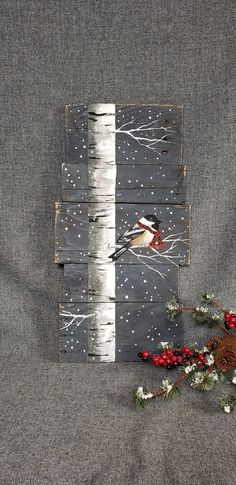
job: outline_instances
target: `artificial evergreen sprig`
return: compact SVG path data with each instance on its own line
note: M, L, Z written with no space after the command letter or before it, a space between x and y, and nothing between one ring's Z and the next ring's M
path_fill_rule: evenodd
M163 366L168 370L178 367L182 371L176 382L169 378L163 379L158 390L154 392L144 392L143 388L139 387L134 393L134 401L137 409L143 409L147 403L156 398L162 397L169 400L176 399L180 392L180 385L185 380L189 380L191 387L199 391L210 391L218 384L222 383L225 378L225 373L236 368L236 336L226 332L228 334L223 337L216 337L207 341L203 349L199 351L196 347L190 348L191 347L175 348L172 343L164 342L160 342L159 347L161 351L158 355L147 351L139 353L139 357L144 361L152 364L156 366ZM232 412L235 408L236 394L227 393L222 399L222 406L226 412ZM230 383L236 385L236 370Z
M215 296L214 294L210 294L206 292L204 292L201 297L201 301L203 304L210 305L214 305L216 303Z
M225 392L220 398L219 402L221 407L225 412L229 414L236 410L236 392ZM234 370L234 374L232 380L231 379L231 384L232 384L236 385L236 370ZM229 383L230 385L230 382L228 382Z
M216 386L214 385L218 384L224 380L224 377L222 373L218 373L217 370L213 369L210 373L208 370L204 371L198 371L194 372L191 378L191 386L195 389L201 391L209 391L211 390Z
M236 410L236 393L224 393L220 398L220 400L219 400L221 408L228 414Z
M168 378L163 380L161 384L159 389L153 393L149 392L145 393L142 387L140 387L133 392L133 398L136 409L139 410L144 409L149 401L161 397L168 400L175 400L180 393L179 388L180 384L186 379L187 375L184 371L180 376L175 382Z
M210 327L218 327L224 325L227 329L231 329L236 328L236 313L233 311L223 307L216 299L214 295L206 292L201 295L199 306L198 304L196 307L186 307L181 304L176 298L172 298L169 302L166 303L166 313L169 320L174 321L179 312L189 311L193 320L200 324L206 324Z
M166 303L165 308L166 306L166 313L169 320L173 321L179 312L183 311L182 310L180 305L175 297L173 297L170 301Z

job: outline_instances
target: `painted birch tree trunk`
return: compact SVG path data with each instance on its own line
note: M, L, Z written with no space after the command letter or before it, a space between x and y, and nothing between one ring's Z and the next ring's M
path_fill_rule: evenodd
M115 197L116 175L115 148L115 104L92 104L88 114L88 151L89 163L88 167L89 193L89 262L88 266L89 288L89 298L90 306L97 309L89 322L88 349L88 361L107 362L115 361L115 264L109 261L110 247L115 245ZM96 304L92 305L95 298Z

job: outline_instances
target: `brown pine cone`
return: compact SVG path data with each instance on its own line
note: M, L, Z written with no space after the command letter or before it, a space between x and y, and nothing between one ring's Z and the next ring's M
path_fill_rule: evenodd
M217 338L213 338L209 340L206 344L206 346L209 350L209 351L213 352L218 346L222 339L220 338L222 337L215 337Z
M223 372L226 372L235 368L236 368L236 335L229 334L221 338L217 338L209 340L206 345L209 350L213 352L214 356L215 362L216 367Z

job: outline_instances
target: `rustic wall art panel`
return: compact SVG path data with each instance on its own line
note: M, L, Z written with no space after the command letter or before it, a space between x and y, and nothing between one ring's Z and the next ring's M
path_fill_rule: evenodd
M59 348L62 361L70 362L117 362L138 360L138 353L147 343L154 348L158 340L169 340L180 341L182 336L181 319L171 325L165 315L165 302L174 296L178 297L178 279L181 265L189 265L189 231L190 209L186 204L186 169L182 162L182 107L154 105L143 106L104 104L93 104L80 106L67 106L65 110L66 143L65 152L65 161L62 165L62 201L55 204L55 262L64 265L63 295L59 310Z

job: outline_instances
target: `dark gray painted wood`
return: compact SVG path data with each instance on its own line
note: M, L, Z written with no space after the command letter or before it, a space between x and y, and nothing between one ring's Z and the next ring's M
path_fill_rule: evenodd
M137 203L141 202L146 203L168 203L180 204L185 202L186 192L186 186L185 167L182 165L172 167L170 166L150 164L146 166L142 165L118 165L116 172L116 190L115 197L117 202ZM93 202L99 198L98 192L95 196L88 186L88 178L89 166L84 164L68 164L66 163L62 165L62 200L69 202ZM106 198L105 189L101 191L100 201L102 202Z
M178 165L182 160L182 145L181 141L182 121L182 106L146 105L135 106L133 105L116 105L116 164L122 164L133 163L142 165L148 163L158 163L170 165ZM73 106L67 105L65 111L66 140L65 145L65 161L69 163L87 163L88 131L87 121L88 117L93 118L92 114L93 106L87 105ZM155 138L161 140L154 145Z
M178 294L178 268L172 265L171 267L162 264L148 267L142 264L134 264L130 265L116 264L116 285L115 298L111 299L110 294L99 293L99 285L96 285L96 279L91 277L89 273L94 271L94 274L102 274L107 272L107 265L68 264L64 268L63 300L67 302L108 302L112 301L119 302L159 302L167 300ZM89 285L89 281L94 281L94 287ZM110 262L108 265L114 263Z
M185 188L179 189L181 188L175 187L172 189L160 188L142 189L144 188L122 189L116 190L116 199L118 202L129 203L132 201L134 203L152 203L154 200L156 204L163 203L176 203L181 204L185 203L186 197L186 192Z
M88 202L89 198L88 179L88 165L83 163L79 164L63 163L62 166L62 200L69 202Z
M75 106L67 105L65 108L65 161L69 163L87 163L88 159L88 137L87 114L87 105L81 105Z
M60 331L59 345L61 353L61 360L67 362L101 362L100 348L104 348L103 357L104 361L136 361L138 352L144 349L154 350L158 340L181 340L181 321L171 324L165 317L164 302L178 293L178 266L189 263L189 230L190 208L184 205L186 188L185 177L185 168L182 163L182 107L154 105L146 106L118 106L95 104L87 106L67 106L65 111L66 127L65 162L62 167L62 203L56 203L56 225L55 232L56 242L55 261L65 265L63 299L60 309ZM161 221L160 234L165 243L164 248L130 248L114 263L107 257L116 250L115 241L141 218L148 214L156 215ZM108 136L105 118L109 113L113 114L113 128L108 132L112 142L106 143ZM112 172L102 171L100 160L104 162L107 155L106 163L112 163ZM109 353L109 340L116 343L116 351ZM108 282L113 274L114 290L110 289ZM70 326L73 315L77 316ZM65 311L72 313L66 316Z
M120 204L116 203L116 240L139 219L146 214L155 214L162 222L160 226L162 240L166 240L164 248L159 250L158 261L164 262L168 261L166 252L176 240L176 245L172 250L170 255L177 264L184 265L189 264L189 225L190 211L189 206L180 205L156 204ZM88 255L89 222L88 203L56 203L56 225L55 229L56 239L56 262L62 264L67 263L88 262L88 257L92 260L96 260L93 248L93 241L90 241L90 251ZM135 255L128 251L119 259L119 263L129 264L138 263L137 258L149 256L153 259L154 254L151 249L134 249ZM100 209L101 217L106 208L106 204L99 203L95 206ZM95 225L99 223L99 217L90 222ZM115 248L111 248L112 253ZM155 264L155 260L151 263Z
M116 362L135 361L140 360L137 355L141 351L147 350L153 352L157 352L157 344L162 341L174 341L176 344L181 343L182 335L182 325L181 316L178 317L175 322L171 322L166 318L165 305L162 303L148 303L144 304L116 304Z
M61 264L72 262L88 261L88 204L78 203L72 204L71 203L55 203L55 262Z
M139 106L131 105L121 106L117 105L116 110L116 164L123 164L131 163L136 165L140 164L143 165L151 163L161 163L169 165L178 165L182 160L182 146L181 142L182 118L182 106L176 106L147 105Z
M189 206L180 205L158 204L116 204L116 240L127 230L132 226L142 217L148 214L155 214L161 222L160 229L161 237L164 242L165 246L159 250L159 259L166 259L166 251L170 249L173 244L174 246L169 255L172 256L172 260L181 265L189 264L189 228L190 210ZM129 251L119 258L119 263L130 264L137 262L137 256L149 256L153 258L153 249L142 248L138 249L135 249L136 257Z
M116 317L116 362L133 361L139 361L138 353L146 349L150 351L156 351L158 342L174 340L176 343L180 343L182 339L182 326L180 317L174 322L169 322L166 317L164 303L118 303L115 305ZM88 335L92 333L90 318L86 319L78 326L79 318L71 325L67 329L63 328L71 319L60 316L59 335L59 348L61 356L61 360L67 362L78 362L97 361L91 355L89 358L88 343ZM96 304L80 303L82 304L71 304L65 303L60 305L60 314L63 310L79 315L87 315L96 310Z
M79 321L81 321L81 318L76 319L74 324L73 324L67 328L64 328L73 317L66 317L61 314L67 312L74 314L81 314L88 313L87 305L73 304L65 304L63 303L59 305L59 351L61 354L61 359L67 362L71 361L70 356L76 356L76 362L80 362L85 363L88 359L88 330L86 324L81 324L81 328L76 326Z

